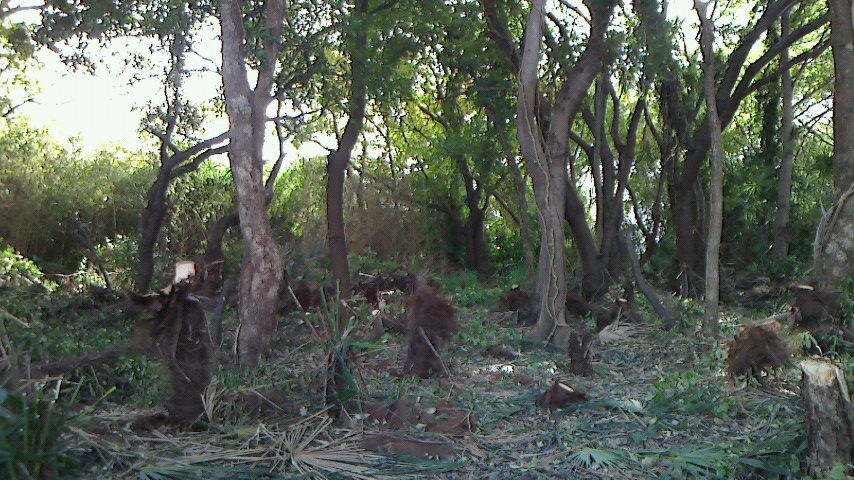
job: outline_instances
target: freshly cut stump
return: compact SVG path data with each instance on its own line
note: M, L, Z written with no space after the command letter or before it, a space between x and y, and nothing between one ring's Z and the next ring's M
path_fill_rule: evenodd
M816 358L803 360L799 365L804 374L802 394L806 420L808 443L807 467L809 471L820 476L828 472L838 464L845 465L851 463L854 444L854 425L852 425L852 407L843 372L839 366L828 360Z

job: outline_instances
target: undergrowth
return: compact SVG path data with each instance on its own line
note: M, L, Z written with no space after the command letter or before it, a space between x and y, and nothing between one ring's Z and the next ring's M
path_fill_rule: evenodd
M383 361L393 369L402 367L404 340L389 333L371 344L356 340L371 328L370 310L340 308L338 299L329 299L321 312L295 312L281 319L274 354L253 371L222 363L216 370L216 381L207 398L207 429L191 442L204 442L208 451L228 455L265 427L268 435L286 435L284 425L325 408L323 393L340 373L344 381L328 400L345 405L355 399L358 405L410 397L429 405L446 400L476 413L477 430L464 444L475 446L484 456L475 458L464 448L458 464L428 464L424 478L516 478L524 471L537 478L797 478L805 448L803 416L792 393L766 393L752 384L735 387L723 375L725 356L722 346L706 346L689 334L699 325L698 307L690 302L682 306L686 321L679 331L661 332L645 308L643 334L593 348L598 377L568 376L568 359L559 353L525 347L524 330L497 321L494 313L499 295L516 282L487 282L470 273L439 276L445 292L459 309L462 329L446 352L452 375L450 383L390 374ZM85 405L107 397L101 408L112 413L75 425L109 425L117 415L130 415L163 399L160 366L145 358L127 357L111 368L77 372L73 390L51 398L47 388L22 398L6 394L1 412L7 443L0 443L0 456L25 471L44 470L43 463L70 477L79 468L109 476L116 472L133 472L136 478L276 478L267 470L223 464L212 452L197 463L173 464L165 459L189 455L176 436L171 447L150 444L118 426L116 433L146 454L106 448L97 454L74 459L61 457L69 436L66 420ZM0 289L0 333L16 355L29 354L34 362L97 350L127 338L132 320L88 306L83 296L26 288ZM592 400L552 416L535 405L536 396L556 377L591 395ZM485 347L498 343L522 351L518 359L502 360L484 356ZM316 434L317 441L331 442L338 436L328 427ZM236 310L227 310L226 328L233 336ZM327 343L320 342L308 325L328 331ZM353 353L346 366L337 362L348 348ZM517 381L522 374L537 383L525 387ZM43 452L30 458L17 453L28 449ZM735 316L729 316L724 331L734 330ZM850 373L854 361L847 357L840 358ZM399 307L389 305L388 313L400 313ZM297 473L282 466L281 475Z

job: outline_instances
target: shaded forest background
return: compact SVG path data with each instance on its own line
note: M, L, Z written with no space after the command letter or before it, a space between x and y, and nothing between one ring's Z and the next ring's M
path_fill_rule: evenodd
M854 169L841 125L854 127L833 103L847 97L838 87L845 63L831 48L847 30L832 26L831 8L846 1L732 0L691 11L666 1L356 0L352 2L159 0L150 2L52 0L23 8L0 0L0 292L3 318L47 328L50 334L21 333L2 355L37 363L112 345L128 331L90 325L71 322L67 338L46 326L65 311L50 305L60 299L80 311L108 297L116 302L128 292L155 292L172 281L174 263L191 258L211 280L198 295L225 310L230 358L222 362L278 371L279 348L310 336L288 308L298 288L330 287L320 317L330 321L317 347L329 375L340 375L336 358L348 356L347 332L366 330L373 320L358 283L374 276L401 274L438 278L453 303L477 318L438 343L457 338L479 348L497 337L478 309L495 309L499 296L515 284L532 294L527 329L510 335L514 342L543 341L570 352L599 313L626 296L656 335L687 335L694 358L713 377L724 361L719 340L732 334L738 319L785 313L793 285L809 283L842 292L844 309L854 290L847 253L854 245L854 216L846 210ZM163 98L152 98L140 115L139 135L150 147L132 151L115 145L90 154L72 139L57 138L18 113L20 93L37 92L38 55L58 55L70 69L99 69L94 46L113 47L122 58L121 39L151 43L152 58L129 56L126 69L162 79ZM205 102L188 101L189 80L203 71L223 80ZM131 359L111 371L147 386L153 360ZM316 143L327 153L313 158L296 157L295 146ZM234 386L254 380L220 372ZM110 389L98 383L86 395L98 398ZM803 451L786 445L784 464ZM697 13L710 14L702 38ZM231 131L213 131L227 117ZM413 310L412 299L393 308ZM130 403L152 405L151 396ZM352 306L352 316L336 308Z
M530 230L530 248L537 252L540 235L533 196L520 158L512 121L516 110L513 76L476 3L442 7L427 3L416 7L421 23L405 17L403 4L376 14L370 57L373 70L364 72L368 114L346 175L345 216L351 255L418 268L426 265L479 270L483 276L525 263L522 220ZM791 41L792 57L811 56L797 64L792 101L795 167L792 174L790 244L785 256L772 256L781 178L783 104L779 57L759 63L760 54L773 47L779 51L779 23L762 33L751 30L766 7L745 2L731 5L718 20L718 55L722 66L750 32L759 35L745 64L753 84L725 128L725 188L722 263L729 274L749 271L776 278L805 276L811 257L813 236L824 207L832 203L831 59L824 5L797 5L793 10L797 25L821 22L817 29ZM649 277L672 289L680 272L672 214L676 166L692 139L676 130L654 77L666 74L675 81L686 128L703 129L700 61L690 15L651 39L639 15L625 4L612 19L601 91L594 85L572 126L567 161L593 232L602 231L596 207L609 202L596 196L603 187L602 172L628 163L629 174L619 211L634 238ZM132 288L141 213L163 157L159 151L106 150L87 157L71 144L31 127L11 109L4 119L2 233L7 244L52 275L85 271L88 250L75 236L75 229L86 228L92 244L102 253L117 287ZM282 141L328 140L340 128L348 82L346 51L335 53L336 35L306 46L304 36L316 40L319 23L286 38L293 61L283 68L277 93L284 105ZM202 254L210 226L233 206L233 183L221 153L176 175L168 188L168 212L155 252L160 273L176 259ZM277 241L296 257L316 258L322 274L325 258L325 159L285 159L269 209ZM170 96L144 119L140 131L155 144L173 122L170 140L185 149L198 143L203 118L224 114L221 100L202 105L181 104L180 85L168 82L192 73L169 70L163 74ZM7 21L7 83L26 82L26 69L37 69L24 25ZM100 28L130 29L126 34L157 34L166 48L192 41L192 29L178 35L165 29L177 27L161 19L159 24L106 25ZM85 31L85 20L104 13L81 7L75 28L62 33L41 27L46 42L120 33ZM580 52L570 39L547 46L546 61L571 62ZM585 23L580 14L569 9L548 22L555 27ZM633 156L626 159L619 150L632 123L638 123ZM507 3L507 25L522 27L524 9ZM578 270L578 256L568 235L570 270ZM702 167L695 188L702 193L709 173ZM227 237L226 248L240 249L237 234ZM45 22L66 13L46 10ZM88 63L83 55L68 56L70 61ZM175 60L194 51L186 45Z

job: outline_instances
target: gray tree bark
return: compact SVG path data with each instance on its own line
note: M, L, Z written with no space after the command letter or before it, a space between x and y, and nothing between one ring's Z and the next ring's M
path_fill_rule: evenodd
M833 109L834 131L834 148L833 171L836 201L820 222L814 244L814 273L818 283L827 288L835 289L841 281L854 273L854 202L851 197L854 193L854 26L851 0L829 0L831 23L831 44L834 60L834 92Z
M772 250L773 255L778 258L783 258L787 256L791 239L791 228L790 224L792 177L795 158L794 152L795 142L793 127L793 82L789 62L788 47L781 52L780 61L782 72L782 120L781 131L783 150L778 188L777 210L775 220L775 233ZM781 19L781 36L786 37L790 32L790 11L786 11Z
M265 8L266 27L268 31L264 45L264 60L258 70L258 78L254 90L250 88L244 54L245 33L242 14L242 2L237 0L222 0L220 10L222 35L223 77L224 92L230 127L229 133L230 139L229 157L237 193L237 207L241 230L246 246L240 277L240 327L237 340L237 351L240 362L250 366L258 365L261 355L269 352L276 325L275 312L280 284L283 277L283 266L268 217L262 167L263 163L262 154L267 107L272 100L271 91L282 29L283 5L281 0L267 1Z
M519 80L517 128L521 148L534 184L534 191L542 233L537 278L537 285L540 297L540 310L537 323L532 334L535 338L548 339L556 328L566 328L565 307L566 294L565 243L563 227L566 175L561 162L556 167L547 157L541 127L538 123L536 110L538 79L538 70L544 26L545 0L533 0L527 23L519 71Z
M541 241L537 281L537 290L540 297L540 310L537 323L531 333L532 338L545 340L554 337L555 343L565 349L568 336L565 309L567 287L564 255L566 247L563 223L567 201L572 208L581 202L574 185L569 183L566 167L570 124L580 109L583 101L596 75L601 69L604 52L604 39L614 2L585 2L591 13L591 27L587 46L572 70L564 73L565 81L558 92L547 120L540 117L538 110L548 108L543 98L543 105L538 105L538 71L544 27L545 0L534 0L529 14L518 73L519 83L517 126L519 140L532 179L541 228ZM591 291L598 290L604 279L601 263L582 254L582 258L595 264L595 269L585 269L584 289ZM590 243L595 252L595 246L584 216L571 215L570 224L577 243Z
M707 109L707 117L711 141L711 157L712 175L710 188L711 192L710 211L706 249L705 278L705 310L703 326L704 334L710 338L716 338L719 330L718 320L719 306L719 258L722 223L723 183L723 150L721 126L715 95L715 58L713 49L714 31L714 24L707 14L708 3L701 0L694 0L694 7L701 23L701 45L703 57L704 91Z

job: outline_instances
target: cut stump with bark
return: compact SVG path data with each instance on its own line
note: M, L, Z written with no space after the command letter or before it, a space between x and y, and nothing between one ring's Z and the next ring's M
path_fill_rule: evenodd
M854 426L852 420L851 401L842 369L832 361L816 358L803 360L799 365L804 374L802 394L805 413L808 443L807 469L820 476L830 471L837 465L845 465L851 463L854 444Z
M570 372L577 375L584 376L591 376L595 373L592 366L592 345L594 337L591 331L586 328L570 335L568 344L569 348L570 366Z

